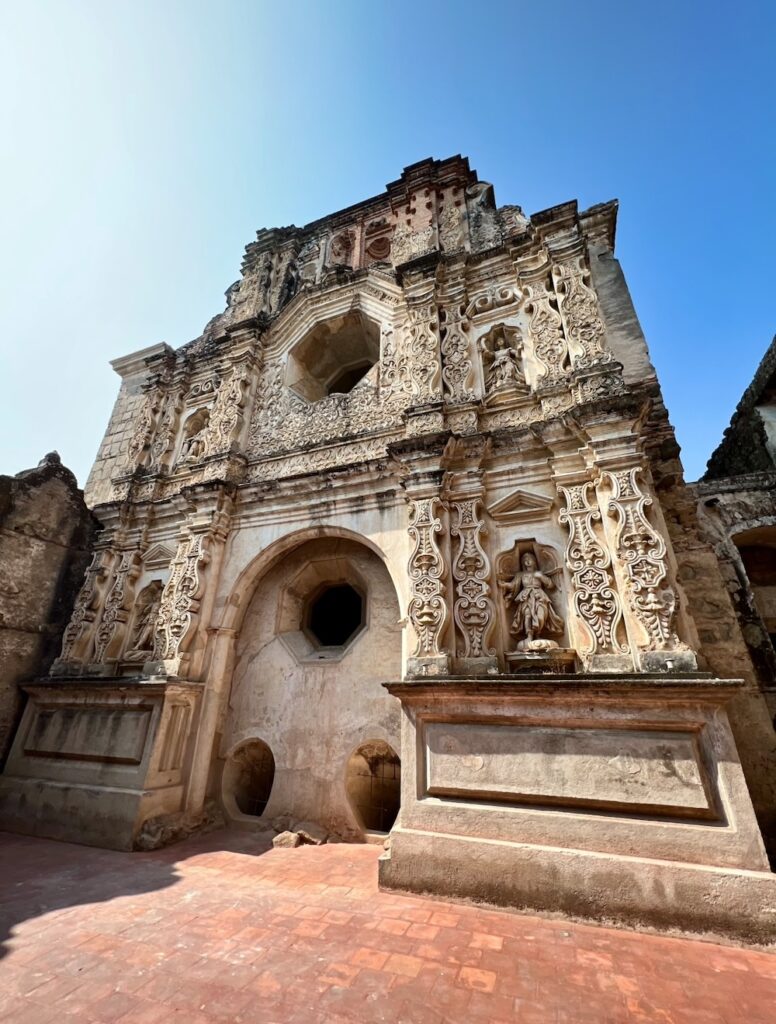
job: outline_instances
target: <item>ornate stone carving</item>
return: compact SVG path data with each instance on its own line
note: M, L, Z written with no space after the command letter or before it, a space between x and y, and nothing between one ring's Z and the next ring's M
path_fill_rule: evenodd
M354 259L355 235L354 231L346 229L333 236L329 244L329 251L327 261L327 266L344 266L352 268L355 264Z
M184 434L178 458L179 463L196 461L207 454L207 430L210 420L210 409L204 408L194 413L186 422L184 429Z
M464 246L464 238L462 216L462 211L451 198L441 208L438 221L438 226L440 249L448 254L462 250Z
M502 240L501 228L495 202L494 190L492 184L485 182L476 182L466 188L465 192L467 213L469 224L469 233L470 243L473 251L480 251L496 247L501 244Z
M531 549L521 552L519 570L511 579L500 581L505 601L514 608L509 630L510 634L518 640L516 648L518 652L538 652L558 648L557 642L547 638L545 634L560 635L565 631L563 621L553 607L548 593L556 587L552 576L561 571L559 566L542 572L539 568L536 556Z
M487 291L475 296L470 302L465 314L470 318L474 318L501 308L519 303L521 296L514 287L503 285L491 288Z
M556 295L569 346L575 365L588 365L611 360L612 356L605 348L605 332L595 293L590 285L590 273L583 254L568 260L554 264L552 270Z
M615 591L611 571L611 559L608 551L596 535L595 524L601 521L601 510L590 501L589 493L592 487L590 481L577 485L560 488L566 503L559 516L560 522L568 526L569 538L565 554L567 567L572 574L574 590L574 606L579 617L586 627L591 641L587 654L614 653L623 654L628 652L628 646L618 638L622 619L622 610L619 598Z
M123 656L123 660L130 661L147 661L153 657L154 642L158 616L161 604L163 585L161 581L155 579L141 591L135 603L135 617L131 636L127 644L127 648Z
M481 499L477 497L452 501L451 507L457 517L451 528L451 535L459 541L452 565L456 596L453 611L454 618L463 647L458 653L465 658L479 658L495 655L495 650L487 648L487 640L494 621L494 606L490 596L490 564L480 540L485 528L481 513Z
M150 462L152 453L151 444L153 438L161 403L161 395L158 387L153 387L146 395L128 445L126 469L130 472L136 468L147 466Z
M394 232L391 245L392 258L394 265L398 266L418 257L434 249L434 238L435 230L432 225L414 231L410 225L398 225Z
M151 465L160 469L164 467L169 452L173 445L177 432L179 420L184 401L184 393L182 388L174 388L167 394L164 408L159 425L155 435L152 447Z
M127 622L128 608L132 588L141 570L140 554L135 550L121 552L119 563L114 575L112 584L106 597L101 618L95 636L94 659L95 663L103 663L108 653L116 653L110 648L114 648L120 626Z
M154 658L167 661L174 659L186 649L199 609L205 582L204 570L211 560L211 548L216 540L224 541L228 530L230 501L219 503L208 524L186 525L181 534L169 577L163 590L156 624Z
M465 303L454 303L441 308L440 313L440 324L442 371L442 377L446 398L452 402L467 402L475 400L474 392L468 386L472 368L472 364L469 355L469 341L466 335L469 325L465 315Z
M522 343L520 333L517 329L498 324L480 339L479 346L483 364L483 375L487 394L502 397L524 394L529 390L520 365L520 355L522 351Z
M114 557L113 552L109 550L95 551L86 573L84 582L78 594L70 621L64 632L61 653L57 663L66 663L85 661L89 654L84 649L84 643L95 622L100 604L102 585L108 576L110 565Z
M230 375L222 382L212 409L204 439L204 455L211 455L229 451L239 432L246 399L246 393L250 383L247 369L243 363L234 367Z
M652 503L652 498L642 492L637 479L642 472L639 466L630 469L603 473L602 478L610 484L612 491L608 506L608 513L617 519L616 552L627 581L632 606L648 637L647 650L658 650L682 647L673 629L676 606L676 593L667 582L668 572L665 541L648 521L646 510Z
M446 566L435 536L443 530L436 512L440 499L432 497L412 500L410 504L410 521L409 532L413 547L408 567L411 591L408 613L417 638L415 658L430 658L443 656L444 652L440 645L448 614L445 593Z
M408 339L407 343L409 374L415 400L420 404L440 399L439 377L440 363L437 310L432 296L418 301L411 301L409 307Z
M542 275L524 283L525 309L529 316L529 328L533 343L534 354L543 367L541 384L553 383L567 376L570 368L570 359L567 342L563 332L562 322L557 306L557 300L554 293L547 285L546 276Z

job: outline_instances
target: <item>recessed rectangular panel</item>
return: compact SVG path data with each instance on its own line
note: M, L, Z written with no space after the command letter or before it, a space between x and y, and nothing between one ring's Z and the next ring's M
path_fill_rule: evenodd
M433 796L465 797L473 800L575 806L606 809L622 808L637 813L656 813L708 818L717 817L694 733L604 728L600 729L521 725L426 722L425 742L427 793Z
M133 709L102 707L57 707L53 708L39 708L31 724L25 741L24 752L30 756L72 760L99 761L110 763L138 764L142 759L151 713L150 709Z

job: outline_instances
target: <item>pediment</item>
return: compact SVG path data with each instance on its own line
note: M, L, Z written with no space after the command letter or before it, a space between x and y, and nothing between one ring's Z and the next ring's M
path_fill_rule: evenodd
M155 543L145 553L143 557L144 566L149 569L166 568L170 565L175 553L171 548L162 543Z
M525 522L545 519L550 513L554 499L545 495L532 492L522 489L516 489L489 507L487 512L494 520L508 522Z

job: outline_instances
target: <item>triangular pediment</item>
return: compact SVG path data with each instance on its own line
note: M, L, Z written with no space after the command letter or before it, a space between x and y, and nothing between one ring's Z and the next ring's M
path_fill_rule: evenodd
M145 553L143 557L144 566L149 569L160 568L166 568L170 565L175 553L173 549L162 543L155 543Z
M544 519L549 515L554 499L545 495L535 493L522 489L516 489L492 505L488 509L489 514L494 520L505 521L524 522Z

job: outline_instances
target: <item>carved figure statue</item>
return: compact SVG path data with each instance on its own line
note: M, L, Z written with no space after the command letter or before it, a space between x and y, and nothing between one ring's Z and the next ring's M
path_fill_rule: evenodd
M179 461L192 461L201 457L205 452L205 432L209 422L209 413L205 410L202 414L198 413L190 418L186 426L186 435L181 445Z
M288 264L278 303L278 308L282 308L296 293L298 289L300 281L300 276L296 261L292 259Z
M482 338L481 347L485 369L485 383L488 391L493 391L516 385L524 385L524 380L520 370L517 352L502 327L494 336L492 351L488 346L486 340Z
M548 574L539 571L535 554L528 551L522 554L520 561L520 570L511 581L502 581L500 585L504 592L506 600L514 604L514 613L509 632L516 637L525 637L517 643L517 651L539 651L557 648L557 642L542 637L542 633L561 634L565 625L553 608L548 592L555 586L551 576L561 570L555 569Z
M138 599L139 609L128 651L125 655L125 660L147 660L153 652L156 623L161 604L163 587L160 581L155 581L145 588Z

